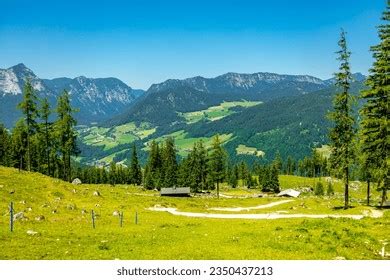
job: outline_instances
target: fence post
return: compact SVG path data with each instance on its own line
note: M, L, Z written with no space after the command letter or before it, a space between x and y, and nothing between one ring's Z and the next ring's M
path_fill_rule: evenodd
M124 211L120 212L120 217L119 215L120 219L120 227L124 226L123 225L123 212Z
M135 217L135 223L137 226L138 222L138 213L136 210Z
M10 205L10 231L13 232L14 223L13 218L14 220L14 215L13 202L11 202Z
M95 229L95 214L93 209L91 212L92 221L93 229Z

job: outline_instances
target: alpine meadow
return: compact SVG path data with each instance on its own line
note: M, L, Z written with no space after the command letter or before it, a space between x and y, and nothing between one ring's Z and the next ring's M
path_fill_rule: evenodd
M341 7L345 15L334 14L337 32L324 16L313 17L312 5L327 12L328 4L309 4L302 12L308 19L292 21L290 12L275 13L257 26L258 16L246 8L247 17L229 14L226 7L208 7L216 13L215 22L194 6L191 15L178 6L176 13L163 8L168 16L159 22L154 10L143 10L144 18L134 11L119 15L107 26L93 26L94 21L83 19L82 30L75 24L80 16L76 12L74 21L49 25L52 16L45 15L35 27L23 34L28 17L17 23L0 24L0 37L11 31L5 47L0 49L0 109L0 260L372 260L390 260L390 201L387 196L390 186L389 94L390 90L390 1L379 1L381 10L365 8L364 16L375 14L375 24L358 34L349 20L357 16L357 7ZM124 79L133 72L135 88L117 78L88 78L106 72ZM217 8L228 13L224 22ZM73 73L83 74L74 78L63 77ZM291 17L286 27L282 15ZM67 37L82 41L65 42ZM96 17L107 15L101 10ZM375 34L374 40L366 34Z

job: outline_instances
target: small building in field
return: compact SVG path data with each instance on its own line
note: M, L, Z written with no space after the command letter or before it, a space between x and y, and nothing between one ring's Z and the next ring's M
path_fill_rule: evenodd
M181 187L179 188L173 187L171 188L161 188L160 193L161 196L182 196L180 197L186 196L190 196L190 187Z
M292 189L287 189L283 191L282 191L276 195L279 197L283 196L288 197L298 197L300 194L300 192Z

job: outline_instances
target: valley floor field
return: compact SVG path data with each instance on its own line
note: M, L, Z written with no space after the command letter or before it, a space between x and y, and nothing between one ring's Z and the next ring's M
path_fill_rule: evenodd
M258 198L259 191L240 188L232 189L222 186L220 200L213 194L186 198L160 197L157 192L144 190L139 187L123 185L74 185L36 173L20 172L16 169L0 167L0 259L345 259L387 259L390 248L385 248L385 254L380 253L389 239L390 211L364 205L365 184L355 182L351 188L352 208L343 211L342 183L335 183L336 194L331 197L317 197L310 193L291 199L269 196ZM290 216L282 219L241 219L227 219L178 216L164 211L152 211L155 208L164 209L169 208L181 212L205 215L225 215ZM279 176L282 189L310 186L320 179L291 176ZM9 232L9 204L14 201L15 214L21 213L14 225L14 232ZM379 202L379 193L374 191L372 198L373 205ZM95 230L92 226L91 209L96 213ZM118 214L124 212L122 228ZM358 216L362 218L357 220L352 218ZM333 217L346 215L350 217ZM320 219L312 218L321 215Z

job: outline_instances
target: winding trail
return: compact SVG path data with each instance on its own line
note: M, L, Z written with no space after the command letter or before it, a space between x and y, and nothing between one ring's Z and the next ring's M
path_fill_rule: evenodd
M287 219L296 218L348 218L356 220L359 220L365 217L369 217L378 218L384 214L382 212L381 215L367 212L361 215L350 215L346 214L342 215L332 214L282 214L278 213L260 214L225 214L207 213L187 212L183 212L179 211L175 208L151 207L152 208L147 208L147 210L163 212L167 212L174 215L181 216L189 217L206 218L229 219L253 219L260 220L267 219L271 220L276 219L280 219L289 218Z
M209 210L220 211L234 212L247 211L261 209L268 208L286 203L293 201L294 200L284 200L282 201L272 202L268 204L251 207L236 207L232 208L228 207L212 208L209 208Z

